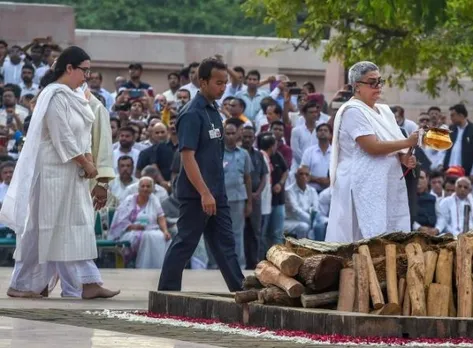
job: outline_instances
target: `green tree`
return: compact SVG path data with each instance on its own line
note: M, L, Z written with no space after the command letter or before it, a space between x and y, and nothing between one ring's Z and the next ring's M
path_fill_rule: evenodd
M324 47L324 59L339 58L348 67L360 60L371 60L381 67L391 67L394 73L389 76L389 83L403 87L408 78L424 72L428 73L428 78L419 88L434 97L439 95L440 84L446 82L450 89L459 92L463 89L460 78L473 78L473 0L285 0L245 0L243 7L249 17L262 17L265 24L275 24L277 37L301 40L296 48L320 47L322 40L327 36L327 29L332 29L330 39Z
M262 23L262 18L247 18L241 8L240 0L106 0L13 0L13 2L24 3L42 3L68 5L75 8L77 27L84 29L118 30L135 31L166 32L197 34L233 35L260 36L275 36L274 25Z

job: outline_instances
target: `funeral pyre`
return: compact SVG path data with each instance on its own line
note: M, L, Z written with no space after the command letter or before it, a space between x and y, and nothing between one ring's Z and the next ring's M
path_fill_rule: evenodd
M471 317L473 305L472 261L473 251L473 232L468 232L455 238L451 235L441 236L431 236L421 233L392 233L350 244L316 242L305 239L299 240L288 237L285 244L273 246L267 253L266 259L258 264L254 274L245 278L244 291L235 293L235 301L240 304L255 301L261 304L314 308L335 309L341 311L388 315L454 317Z

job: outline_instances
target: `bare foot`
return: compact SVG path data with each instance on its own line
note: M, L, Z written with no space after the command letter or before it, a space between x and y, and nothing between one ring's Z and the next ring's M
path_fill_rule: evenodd
M121 290L115 291L114 291L104 288L97 284L83 284L82 298L85 299L106 298L111 298L119 294Z
M7 290L7 294L9 297L22 298L42 298L41 294L39 294L29 291L19 291L12 288L10 288Z

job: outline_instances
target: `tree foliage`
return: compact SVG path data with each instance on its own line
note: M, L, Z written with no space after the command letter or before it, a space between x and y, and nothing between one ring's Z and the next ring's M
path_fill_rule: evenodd
M89 29L166 32L198 34L233 35L262 36L275 36L274 25L263 24L261 18L247 18L241 8L240 0L106 0L16 0L12 2L25 3L42 3L68 5L75 8L77 28Z
M300 43L297 48L319 47L328 28L332 28L330 39L324 47L324 59L339 58L348 67L361 60L371 60L381 67L391 67L393 72L389 77L390 82L401 87L405 85L407 78L426 72L429 78L420 85L421 90L425 91L434 97L439 95L441 83L447 83L450 89L460 92L463 88L459 79L473 78L473 0L285 0L245 0L243 7L249 17L263 17L264 23L275 25L277 36L282 38L299 39Z

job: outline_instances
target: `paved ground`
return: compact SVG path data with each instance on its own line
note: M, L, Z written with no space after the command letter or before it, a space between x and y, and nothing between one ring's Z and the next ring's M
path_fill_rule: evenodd
M10 299L5 294L8 287L11 269L5 268L0 268L0 316L4 320L0 324L0 337L20 337L19 341L10 340L8 346L8 338L4 340L0 339L0 347L19 347L23 348L44 347L52 347L56 344L57 330L66 330L57 324L74 326L69 328L79 338L82 334L73 327L89 328L84 337L107 336L110 344L112 338L119 341L127 334L141 335L133 342L133 347L173 347L188 348L201 346L191 345L189 341L213 346L239 348L245 347L260 348L273 348L311 347L311 345L304 345L286 342L281 342L262 340L235 335L227 335L204 331L160 325L137 323L88 315L83 312L87 310L116 309L147 309L147 303L148 291L155 290L159 275L158 271L103 269L102 273L105 285L113 289L121 289L122 293L117 298L109 300L66 300L59 297L59 287L53 292L51 298L28 300ZM218 271L186 271L184 275L183 291L202 291L223 292L227 291L224 281ZM32 329L25 331L25 325L12 318L27 319ZM87 339L87 347L107 347L92 340ZM42 338L51 337L51 341L44 341L38 346L38 329ZM69 344L61 343L69 348L75 348L72 336ZM158 338L165 339L160 344L156 344ZM50 326L44 326L44 322L50 323ZM148 340L140 336L148 336ZM8 325L3 325L6 319ZM107 330L106 335L101 330Z

